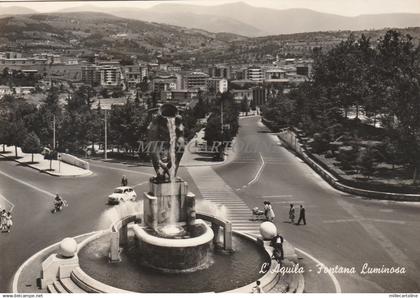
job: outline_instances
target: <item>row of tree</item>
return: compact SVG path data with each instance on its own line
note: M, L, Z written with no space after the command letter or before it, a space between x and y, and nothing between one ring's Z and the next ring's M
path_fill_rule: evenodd
M138 99L132 101L128 100L124 105L113 105L109 111L102 110L99 104L97 108L92 108L93 102L92 98L93 90L89 87L83 86L66 98L64 103L59 100L57 89L52 89L44 100L38 106L27 102L11 95L7 95L0 98L0 144L6 145L18 147L22 147L23 151L29 153L39 153L43 147L53 148L53 137L55 128L56 142L55 146L58 151L80 154L89 151L94 152L98 147L94 145L104 144L105 124L105 114L107 114L107 132L109 148L121 148L125 152L134 153L139 147L139 141L147 141L147 127L151 119L149 111L142 105ZM186 140L191 139L201 127L197 120L206 117L212 106L200 96L198 102L194 107L183 112L183 118Z
M352 35L346 40L327 53L315 52L313 72L312 79L291 91L288 96L281 96L270 102L262 111L265 118L272 121L276 127L298 126L311 135L335 131L332 137L337 137L342 131L333 128L342 127L348 125L348 111L354 111L357 120L362 111L373 126L380 123L382 136L385 136L397 155L402 158L400 162L409 166L413 172L413 182L419 177L420 164L420 47L415 44L411 36L402 34L391 29L375 43L363 35L358 40ZM352 131L356 134L361 132Z

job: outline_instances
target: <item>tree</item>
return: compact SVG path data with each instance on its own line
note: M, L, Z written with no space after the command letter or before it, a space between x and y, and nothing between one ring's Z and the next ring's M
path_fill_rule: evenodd
M6 152L5 148L6 144L10 143L9 141L8 122L7 120L1 119L0 120L0 144L2 144L2 153L6 153Z
M212 108L210 117L208 119L205 131L205 139L210 146L216 141L222 142L227 142L231 141L238 131L239 127L239 112L234 101L232 94L228 92L224 92L216 101L216 105ZM224 128L222 135L221 118L221 110L223 104L223 124L228 126L230 128ZM218 148L225 149L220 147Z
M413 185L417 182L420 170L420 103L419 99L420 89L420 49L415 47L411 36L408 35L404 36L400 33L390 29L380 41L378 45L378 62L380 62L379 76L383 83L382 87L384 88L382 93L386 95L386 100L388 108L394 120L387 129L397 137L399 150L404 153L409 166L413 172Z
M241 102L241 107L240 105L241 112L246 113L246 117L247 116L250 108L249 107L248 99L245 95Z
M22 144L22 151L26 153L31 153L32 161L30 162L34 163L34 153L40 153L41 151L41 147L40 140L37 135L33 132L32 132L27 135L26 136Z
M364 150L360 150L356 161L361 172L364 175L369 179L372 174L374 173L375 165L375 153L373 149L371 148L365 148Z

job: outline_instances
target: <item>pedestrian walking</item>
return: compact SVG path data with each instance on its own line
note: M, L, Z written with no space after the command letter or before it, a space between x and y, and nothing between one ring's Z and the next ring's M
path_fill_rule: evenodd
M7 217L6 219L7 214L5 209L4 208L1 212L0 217L0 229L3 233L4 230L5 232L6 226Z
M265 201L263 202L264 206L264 215L267 220L268 216L268 201Z
M252 293L264 293L264 292L261 286L261 283L258 279L256 282L256 287L255 285L252 289Z
M289 215L290 222L293 224L295 219L295 209L293 204L290 204Z
M266 207L266 219L271 222L274 220L275 216L275 214L272 207L270 202L267 202Z
M128 180L126 176L124 174L122 177L121 185L123 186L127 186L128 184Z
M6 232L10 232L11 229L13 224L11 212L8 212L6 218Z
M306 220L305 207L304 209L303 205L300 205L299 219L298 220L297 225L299 225L302 220L303 222L303 224L306 225Z

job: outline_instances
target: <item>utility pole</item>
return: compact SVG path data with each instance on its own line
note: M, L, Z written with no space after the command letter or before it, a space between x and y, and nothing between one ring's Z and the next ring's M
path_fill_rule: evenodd
M56 146L56 118L54 114L53 116L53 150L55 150Z
M106 161L107 157L107 109L104 109L105 121L105 126L104 130L105 136L104 153L104 157Z
M223 119L223 101L221 98L221 126L222 140L223 142L223 124L224 126Z
M220 157L223 161L224 159L224 143L223 145L224 139L224 131L223 114L223 97L221 97L221 143L222 141L221 148L221 155Z

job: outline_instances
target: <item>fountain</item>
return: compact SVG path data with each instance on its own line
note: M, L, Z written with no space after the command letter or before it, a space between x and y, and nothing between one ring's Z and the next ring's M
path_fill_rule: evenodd
M251 237L233 232L231 223L224 217L227 212L226 207L215 211L209 202L198 202L205 212L197 212L195 195L188 191L188 184L177 176L178 169L184 143L182 122L176 107L170 104L166 104L160 107L160 112L149 125L149 141L155 143L151 156L156 175L150 179L148 191L144 193L143 202L130 203L138 206L128 206L108 213L112 215L113 221L111 229L96 232L78 243L77 253L70 259L63 259L52 254L43 264L41 283L51 291L60 290L60 284L66 285L69 290L109 293L132 292L153 292L164 293L227 291L239 288L249 292L253 282L263 276L260 271L261 265L269 260L267 250L256 244L256 240ZM266 284L272 284L274 277L264 275Z
M211 244L214 234L210 227L201 220L196 219L195 204L195 195L188 192L188 184L176 175L182 155L181 147L184 141L182 136L183 130L181 120L177 113L176 107L170 104L165 104L160 109L160 113L154 118L149 127L149 140L153 142L164 142L159 146L153 146L152 160L157 176L150 179L149 192L144 194L144 208L143 225L137 225L133 227L144 261L144 265L163 271L172 272L192 271L204 268L209 264L209 254ZM168 136L163 132L166 125Z

